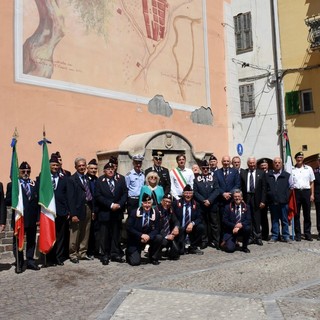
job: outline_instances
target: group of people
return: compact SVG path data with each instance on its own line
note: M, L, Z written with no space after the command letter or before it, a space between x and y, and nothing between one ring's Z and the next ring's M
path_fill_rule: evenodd
M291 174L285 171L280 157L274 158L272 168L268 168L268 161L262 160L257 166L257 160L250 156L247 161L247 169L241 169L241 157L222 156L220 169L217 158L212 154L208 160L202 160L191 169L186 167L186 154L180 154L176 157L177 167L170 171L162 166L163 151L153 150L153 166L143 171L142 166L144 158L141 154L133 156L133 169L124 176L118 173L118 159L112 156L104 167L103 176L97 177L98 163L94 158L88 164L82 156L75 159L75 174L62 168L62 160L59 152L53 153L49 161L56 206L56 241L52 249L45 257L45 265L63 265L66 258L75 264L82 260L92 260L98 256L103 265L108 265L110 260L119 263L126 262L133 266L141 264L143 251L151 264L158 265L161 258L176 260L183 254L203 254L202 250L208 246L228 252L239 250L249 254L249 244L263 245L263 240L272 243L279 241L290 242L288 211L290 193L294 193L296 201L296 215L294 221L294 236L296 241L301 241L300 209L303 208L303 238L308 241L312 241L310 212L311 202L315 201L317 216L318 241L320 238L320 154L318 158L319 167L314 170L303 162L304 157L302 151L295 155L296 164L293 168ZM16 273L22 272L25 267L34 270L40 269L34 258L37 227L39 219L38 190L41 175L34 181L30 179L31 167L27 162L21 162L19 169L19 179L21 186L24 208L24 225L26 237L26 265L22 251L17 250L17 239L13 237L13 250L16 261ZM6 218L5 206L11 207L12 184L8 183L5 198L3 188L0 183L0 231L4 230ZM271 212L271 239L270 235L268 212ZM14 229L15 215L13 211L12 225ZM128 217L125 223L122 222L127 211Z

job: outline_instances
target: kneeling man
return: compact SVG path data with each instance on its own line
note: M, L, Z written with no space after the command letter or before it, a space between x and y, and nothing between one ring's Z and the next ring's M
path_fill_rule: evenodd
M241 190L236 189L233 193L233 199L230 204L226 205L223 216L223 221L225 232L221 246L225 251L231 253L235 251L237 238L241 235L243 238L242 252L248 253L251 251L247 248L250 235L251 225L251 219L250 208L243 202L243 198Z

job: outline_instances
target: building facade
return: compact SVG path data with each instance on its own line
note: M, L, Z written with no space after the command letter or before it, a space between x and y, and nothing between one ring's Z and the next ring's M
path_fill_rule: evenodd
M312 0L308 1L299 1L279 0L279 24L281 44L282 62L282 78L284 93L284 104L286 112L286 123L291 145L291 149L293 154L299 151L303 151L308 162L313 165L320 150L318 139L320 132L320 92L319 88L320 78L320 14L320 5L319 1Z

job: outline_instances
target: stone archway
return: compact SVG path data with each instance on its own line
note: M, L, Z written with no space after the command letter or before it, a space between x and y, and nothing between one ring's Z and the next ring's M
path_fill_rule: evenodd
M99 162L99 172L102 172L102 168L111 156L117 156L119 164L118 169L119 173L125 174L132 169L132 156L136 154L142 154L145 159L143 163L143 170L149 167L153 164L152 159L152 150L160 150L165 154L162 165L170 169L174 168L176 165L176 156L180 153L185 153L187 160L187 166L190 167L198 161L209 155L211 152L195 152L191 143L189 140L180 134L174 131L162 130L158 131L149 132L133 135L131 135L124 139L120 145L118 150L114 150L98 152L97 155Z

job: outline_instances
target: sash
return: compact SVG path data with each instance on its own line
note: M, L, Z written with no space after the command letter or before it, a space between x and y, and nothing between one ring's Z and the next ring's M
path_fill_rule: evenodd
M172 171L177 180L179 185L180 185L180 186L183 191L184 187L188 184L187 183L184 176L183 175L181 171L181 169L177 168L173 169Z

